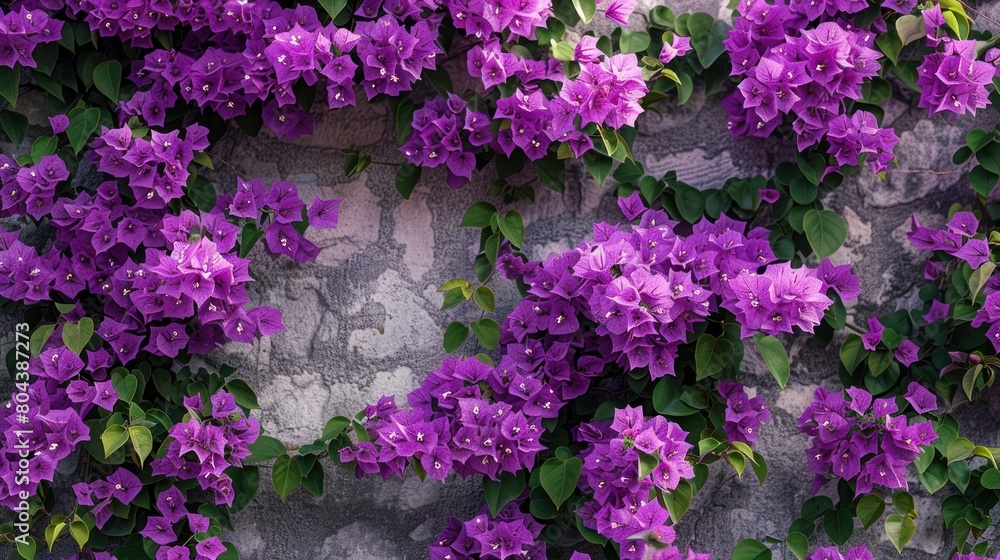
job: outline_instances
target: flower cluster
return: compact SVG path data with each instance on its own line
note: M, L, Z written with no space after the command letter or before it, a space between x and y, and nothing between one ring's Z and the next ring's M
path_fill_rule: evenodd
M853 387L846 389L849 399L818 386L814 393L814 399L798 420L800 430L811 437L811 447L806 450L811 471L816 474L815 491L825 483L829 474L855 483L856 496L869 493L875 485L891 488L907 488L905 469L921 453L921 446L929 445L938 438L930 421L909 424L905 415L895 415L899 410L895 398L874 398L863 389ZM914 381L904 397L918 414L936 409L936 398Z
M484 506L478 515L464 522L456 518L450 518L447 527L436 536L428 552L430 560L466 560L494 558L500 560L511 558L545 558L545 542L538 539L543 527L529 514L519 511L520 500L515 500L500 510L495 517L491 516L488 509ZM585 555L574 555L572 559L590 558Z
M914 214L907 239L919 249L940 252L965 262L974 270L993 260L990 244L979 231L980 220L971 212L961 211L955 213L942 231L922 226ZM986 335L996 350L1000 353L1000 278L993 276L983 285L983 292L986 296L984 304L978 311L971 326L978 327L989 324ZM935 300L925 320L929 322L938 319L948 319L949 305ZM935 280L945 267L945 262L931 260L925 270L925 276L931 280Z
M830 144L830 153L837 159L837 163L842 166L859 164L862 154L869 154L867 161L873 172L878 173L886 171L894 158L892 151L899 139L892 129L879 127L875 115L865 111L857 111L851 117L841 114L830 121L826 137Z
M40 482L52 480L59 462L73 453L78 445L91 439L90 429L82 420L95 405L110 410L118 398L109 381L92 384L76 379L69 382L67 387L62 386L66 380L76 377L85 366L75 354L64 348L51 350L39 360L39 366L30 369L40 372L39 377L22 393L28 396L27 402L7 402L0 416L0 429L4 430L3 450L0 454L0 504L9 507L16 507L20 500L19 493L25 491L34 496ZM30 477L23 476L25 472L31 472Z
M841 554L837 547L821 547L816 549L813 553L806 557L806 560L874 560L873 556L865 544L849 549L846 554Z
M674 231L675 225L664 212L648 211L631 231L618 230L605 224L595 226L595 242L583 244L573 275L583 282L580 291L588 303L588 319L598 322L598 333L609 337L618 363L629 368L648 367L654 379L673 373L677 349L714 308L723 307L736 315L745 338L757 332L772 334L793 332L793 326L811 333L833 300L825 295L829 289L840 291L840 285L856 286L847 267L837 275L837 284L828 284L819 274L823 269L791 268L788 262L779 262L766 239L768 233L761 227L746 233L746 225L724 217L714 223L704 219L694 226L692 235L683 236ZM525 280L532 288L537 284L525 273ZM621 204L632 205L636 200L626 199ZM858 295L849 289L848 295Z
M35 68L36 64L33 55L36 45L60 41L64 22L50 17L46 11L41 9L30 9L26 5L21 5L19 10L5 13L0 9L0 67L12 68L19 64L24 67Z
M427 167L448 166L448 184L454 187L460 186L470 179L476 166L476 155L484 145L493 141L489 116L479 111L472 110L465 100L453 94L449 94L448 98L437 97L425 103L423 107L415 111L412 125L413 133L400 148L410 163Z
M976 40L953 40L944 36L940 41L944 46L943 50L926 56L917 70L917 85L921 88L918 107L927 109L930 115L943 111L948 111L960 116L968 112L975 114L977 109L989 106L987 86L991 84L997 70L991 63L976 60ZM940 15L940 6L936 9Z
M726 407L723 429L730 442L738 441L749 444L755 444L759 435L759 428L762 423L770 420L771 414L761 396L750 397L741 383L722 379L719 383L718 390L719 394L725 399Z
M739 14L725 44L732 61L732 75L743 78L740 85L723 103L730 117L729 126L732 135L767 137L783 122L783 115L792 115L799 151L828 138L831 144L830 153L836 155L839 165L855 165L862 153L874 153L874 161L868 161L875 173L884 171L893 158L892 149L898 139L891 130L880 129L872 114L863 111L849 117L844 111L852 100L861 100L864 81L877 76L881 54L872 48L875 36L871 30L846 27L836 21L823 21L808 29L802 24L840 12L854 13L863 5L849 2L794 2L787 4L745 0L738 6Z
M260 435L260 424L256 419L245 417L237 406L233 394L220 392L210 396L210 402L203 404L200 396L188 397L184 403L190 414L190 419L172 426L169 433L170 439L166 454L152 462L152 474L174 477L184 480L196 480L201 489L211 491L217 505L232 505L234 497L231 477L224 472L231 466L240 467L243 459L251 455L248 447Z
M412 89L415 82L425 69L432 70L436 67L436 55L442 52L435 43L438 33L433 20L420 20L409 29L399 24L395 17L387 15L373 22L359 22L354 31L362 38L357 47L358 56L363 63L364 77L362 84L369 100L380 94L395 96Z
M620 554L623 559L636 560L648 557L648 551L657 551L653 557L675 558L681 555L673 544L675 537L674 529L668 524L669 513L659 501L649 498L654 487L666 493L676 489L681 480L694 478L694 469L685 457L692 446L684 440L688 434L677 425L660 416L644 419L641 407L626 407L615 411L614 421L592 422L576 427L576 439L589 445L579 454L584 463L579 488L591 497L577 511L585 525L620 545ZM642 472L642 457L649 457L657 465L649 472Z
M572 80L565 80L560 94L561 98L568 102L575 112L581 115L583 124L593 123L617 129L623 126L634 126L636 118L643 111L638 102L648 91L637 63L636 54L617 54L600 60L582 60L580 73Z
M447 0L443 2L454 23L455 27L464 31L467 35L474 36L484 41L501 36L506 31L513 37L535 38L535 28L544 27L546 21L552 13L552 0L527 0L520 2L508 2L500 0Z
M481 384L495 385L500 372L475 359L456 360L446 359L439 370L430 373L420 387L409 394L410 410L399 410L392 397L386 397L366 409L366 427L373 440L341 449L340 456L342 462L356 462L357 475L381 473L384 479L392 475L400 476L411 460L419 461L429 476L443 481L452 471L464 476L478 473L496 479L501 472L514 472L533 463L536 453L543 449L539 441L541 434L540 418L549 416L541 399L547 398L537 390L540 385L536 380L526 380L524 394L533 396L532 400L517 409L507 402L491 402L483 397Z

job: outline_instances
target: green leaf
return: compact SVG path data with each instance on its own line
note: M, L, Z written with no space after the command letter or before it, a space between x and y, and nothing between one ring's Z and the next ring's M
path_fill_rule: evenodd
M272 473L272 479L273 485L281 500L284 501L293 490L301 483L302 477L300 466L298 462L293 460L289 455L283 454L277 458L273 466Z
M948 444L946 456L949 464L958 461L965 460L973 456L973 451L975 446L969 439L962 437L958 437Z
M731 361L735 353L735 346L726 338L716 338L708 334L704 334L698 339L695 351L696 371L698 380L710 377L722 371Z
M260 409L257 397L252 388L243 380L236 379L226 382L226 391L232 394L237 405L250 410Z
M422 172L422 168L406 163L401 166L397 171L395 181L396 187L404 199L408 199L419 180Z
M675 185L675 202L682 218L689 223L694 223L700 220L704 214L705 208L705 198L703 193L692 187L681 184Z
M88 317L82 317L78 323L68 323L63 326L62 335L63 342L70 350L79 355L93 336L94 330L94 321Z
M679 80L677 87L678 96L677 101L677 105L683 105L688 101L693 93L694 84L691 76L685 72L678 72L677 77Z
M468 336L469 332L469 328L464 324L460 322L452 322L447 328L444 334L444 348L446 352L450 353L458 349L464 343Z
M101 437L106 460L113 453L125 444L128 440L129 436L124 426L120 424L113 424L108 426L102 434Z
M97 128L100 121L100 110L96 108L78 108L69 113L70 124L66 131L67 136L75 153L79 153L81 149L85 146L91 135Z
M910 14L907 14L899 17L896 21L896 29L900 42L904 46L926 35L926 30L923 17Z
M990 468L983 473L981 479L981 483L984 488L996 490L996 489L1000 489L1000 471L996 468Z
M610 174L613 161L609 156L602 155L591 149L583 155L584 163L590 174L595 180L599 184L603 183L606 178Z
M901 491L894 494L892 504L897 513L904 516L911 515L915 517L914 501L912 495L905 491Z
M287 452L283 443L275 438L270 436L260 435L254 443L250 444L248 448L251 452L250 456L243 461L245 462L260 462L272 459L281 456Z
M1000 174L1000 143L992 142L983 147L976 155L979 164L987 170L995 174Z
M578 458L572 458L564 460L554 456L541 465L539 481L542 487L557 508L563 504L575 490L582 470L583 462Z
M893 360L893 354L888 350L878 350L871 353L868 358L868 365L871 370L872 375L877 377L887 369Z
M524 228L522 216L517 210L511 210L502 216L498 216L498 223L500 231L514 247L519 248L523 245L524 237Z
M303 478L301 483L304 488L313 495L318 497L322 496L325 474L322 465L316 464L311 469Z
M847 336L839 351L840 359L846 369L848 374L852 374L863 361L867 358L868 352L863 346L863 341L859 335L851 333Z
M534 166L537 174L542 185L549 189L560 193L564 191L565 175L565 165L564 161L551 157L545 157L534 162Z
M128 434L138 457L139 457L140 467L142 467L145 460L152 451L153 445L153 438L151 432L147 427L140 425L131 425L128 429Z
M854 517L849 509L845 509L830 510L825 514L823 523L825 531L831 540L839 546L843 546L850 538L854 527Z
M494 311L495 303L495 299L493 291L487 286L478 286L473 294L473 298L476 304L483 310L487 312L491 312Z
M186 189L186 193L191 200L202 212L209 212L216 205L217 199L217 192L211 182L206 178L196 174L190 176L187 182Z
M798 560L803 560L808 552L808 538L800 532L793 532L788 534L785 543L788 548Z
M828 257L837 251L843 244L847 236L847 226L845 221L834 212L827 210L817 210L813 209L804 214L803 225L806 236L817 257L821 259Z
M32 334L29 341L32 356L37 357L42 350L54 331L56 324L44 324L38 326Z
M119 100L120 87L122 74L122 68L121 63L116 60L108 60L97 65L94 70L93 77L94 86L104 95L114 102Z
M765 482L768 472L768 468L763 456L756 452L754 452L751 460L750 465L761 485Z
M33 560L37 552L38 543L34 538L28 535L26 539L17 541L16 549L18 554L25 560Z
M786 349L778 339L773 336L758 333L754 335L755 343L769 369L781 388L784 389L790 374L790 364Z
M858 519L866 530L872 526L878 519L880 519L886 508L883 498L874 494L868 494L861 498L858 503L856 511Z
M596 12L596 4L595 0L572 0L573 6L583 23L589 23L595 14Z
M493 216L497 213L497 209L492 204L482 201L473 204L465 213L460 223L460 227L465 227L484 228L489 227Z
M330 419L325 426L320 439L328 441L339 437L344 431L351 424L351 420L343 416L338 416Z
M2 110L0 113L0 125L11 142L15 147L20 145L23 141L26 135L29 123L26 116L16 112L8 110Z
M634 53L638 53L646 50L650 43L651 39L649 34L644 31L631 31L621 27L621 37L619 43L621 53L627 54Z
M690 15L687 20L687 25L691 38L691 45L694 49L702 66L706 68L712 65L725 50L722 41L728 37L729 26L723 20L716 20L708 14L699 12Z
M43 136L36 138L32 145L31 156L35 163L39 162L41 158L55 153L58 146L58 141L56 137L52 136Z
M347 4L347 0L317 0L318 2L330 16L331 20L335 20L340 13Z
M969 281L970 294L969 299L974 302L980 292L989 280L997 266L992 262L986 261L975 270L971 274Z
M948 481L948 473L947 464L942 460L933 460L923 472L919 472L918 475L921 482L925 487L929 493L933 494L943 488Z
M695 491L688 480L682 480L674 490L662 494L664 503L667 509L673 523L677 524L689 508Z
M470 326L473 332L477 337L482 345L488 349L493 350L499 345L500 337L500 328L498 324L495 320L489 318L485 318L480 320L472 322Z
M660 461L658 457L645 452L639 451L638 464L639 462L638 473L638 479L645 479L658 465Z
M9 102L12 108L16 106L19 93L20 81L20 65L16 63L14 67L0 67L0 95Z
M969 172L968 177L971 185L977 193L985 198L990 196L994 189L998 181L1000 181L1000 175L987 170L981 165L977 165Z
M744 539L738 543L734 550L732 560L772 560L772 552L768 547L759 541L752 539Z
M265 233L263 229L259 227L254 223L246 223L241 231L240 240L239 251L238 255L242 258L245 258L250 252L256 243Z
M916 527L913 519L895 514L891 514L886 520L885 525L885 532L889 539L900 554L905 546L914 536Z
M488 477L483 477L483 486L485 498L491 513L491 517L495 518L500 510L511 501L520 496L526 485L524 471L519 471L516 473L502 473L499 481L494 481Z

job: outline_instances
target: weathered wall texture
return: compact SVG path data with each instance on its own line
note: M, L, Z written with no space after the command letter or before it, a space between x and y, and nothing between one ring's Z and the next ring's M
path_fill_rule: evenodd
M448 189L442 173L428 170L410 200L403 200L394 189L394 167L376 164L352 180L343 176L341 149L361 148L379 162L401 162L392 122L384 108L377 106L322 115L314 136L295 143L231 137L220 152L242 175L298 182L301 193L344 197L341 227L313 238L326 248L317 263L303 266L261 258L255 263L256 301L283 309L288 330L254 346L231 345L211 358L237 365L261 395L262 421L274 435L289 443L304 444L319 434L327 417L352 414L384 393L402 395L440 362L442 329L452 320L470 318L455 310L438 311L442 298L434 288L453 277L472 277L471 262L478 243L478 232L457 227L465 207L482 198L493 175L484 171L462 190ZM285 505L270 490L236 519L237 541L245 559L266 560L277 558L367 560L424 558L428 542L451 515L471 516L482 502L478 484L453 480L420 484L413 475L402 481L359 480L328 464L325 496L317 499L299 489ZM975 120L932 118L898 103L886 111L902 140L897 149L899 167L882 180L866 172L848 181L825 201L850 223L849 239L834 260L855 263L865 293L852 312L860 323L872 312L890 312L915 300L913 285L922 268L922 256L905 242L907 219L915 211L926 224L940 225L951 201L971 201L971 190L950 159ZM749 352L745 364L746 381L764 395L775 416L761 434L760 450L770 463L770 478L762 488L751 477L738 480L718 471L681 524L681 540L726 559L739 539L783 534L812 487L805 456L806 437L799 434L795 422L817 385L836 387L836 353L797 341L792 345L793 375L786 389L779 392L763 365ZM727 177L765 173L792 152L786 143L729 138L719 100L699 93L682 109L664 108L664 117L644 115L634 153L653 174L675 169L679 179L701 188L718 187ZM565 195L539 190L536 204L518 206L525 216L527 248L535 258L574 245L587 235L594 220L616 219L610 184L596 185L580 165L568 167ZM935 502L912 483L921 515L916 538L904 557L916 560L946 557L945 533ZM972 412L963 423L971 436L998 446L1000 437L985 412ZM878 528L851 540L873 544L877 559L898 556ZM691 2L674 10L719 12L716 2ZM508 286L498 293L498 312L503 313L516 302Z

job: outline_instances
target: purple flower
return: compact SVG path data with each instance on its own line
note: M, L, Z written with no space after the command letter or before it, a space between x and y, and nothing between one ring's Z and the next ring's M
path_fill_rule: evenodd
M894 351L895 358L903 365L908 367L918 360L919 347L914 343L908 339L902 341L898 347Z
M118 395L113 386L111 381L103 381L95 383L95 396L93 402L98 406L109 411L113 410L114 405L118 400Z
M950 315L950 304L936 300L931 300L931 306L928 312L924 316L924 322L931 323L940 320L946 320Z
M937 409L937 400L933 393L929 391L917 382L911 382L904 397L919 414L924 414Z
M978 268L983 264L991 260L989 245L985 239L969 239L962 247L957 250L951 252L952 255L966 261L974 270Z
M337 199L323 200L316 196L314 200L310 206L307 214L310 226L318 228L336 228L338 224L339 214L339 209L342 199Z
M49 122L54 134L59 134L66 131L70 124L69 117L63 114L59 114L48 118Z
M162 515L166 519L171 523L175 523L189 515L185 505L186 500L183 493L175 486L171 486L170 488L159 493L156 500L156 508Z
M660 62L667 64L675 58L684 56L691 50L690 37L684 37L674 34L670 43L665 42L659 56Z
M627 197L619 197L617 201L620 210L621 210L627 221L632 221L646 210L646 207L638 191L635 191Z
M195 549L198 555L196 560L216 560L216 558L227 550L225 546L218 537L213 536L202 541L195 545Z
M167 545L177 541L177 536L173 530L171 521L167 517L153 516L148 516L145 528L138 533L147 538L160 545Z
M876 316L868 319L869 332L861 335L864 348L870 351L875 351L881 342L884 331L884 327L880 322Z

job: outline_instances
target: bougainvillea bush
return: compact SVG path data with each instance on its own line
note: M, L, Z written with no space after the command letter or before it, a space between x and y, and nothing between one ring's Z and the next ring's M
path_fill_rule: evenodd
M430 558L704 559L675 530L710 478L728 470L765 481L769 467L755 446L771 415L767 403L740 380L746 352L756 353L783 388L792 372L786 347L797 336L839 345L841 389L819 388L799 419L814 493L785 535L748 535L733 552L734 558L766 558L783 545L798 559L872 559L866 547L844 548L856 528L880 524L900 552L915 533L914 475L929 492L946 494L940 509L959 560L998 554L983 538L1000 497L999 450L963 438L953 408L982 402L1000 367L1000 277L997 273L1000 208L990 197L1000 177L998 130L971 130L954 163L970 162L971 203L953 206L942 229L913 222L907 239L929 255L916 309L849 322L846 305L862 292L855 269L829 260L848 236L846 221L820 201L853 173L883 175L894 163L898 134L883 121L890 100L926 110L929 118L953 118L995 105L1000 48L990 31L977 31L963 2L741 1L722 19L624 0L466 0L168 1L20 0L0 7L0 120L6 151L0 158L0 302L15 324L15 344L6 357L13 391L1 417L0 502L14 514L0 532L15 556L30 560L56 548L82 559L228 560L239 556L227 537L232 517L254 499L264 470L283 501L299 486L320 496L327 460L363 476L481 480L486 502L475 516L442 524L427 551ZM316 114L366 103L387 104L399 147L395 185L407 199L426 168L442 168L443 189L464 187L474 176L493 177L488 200L470 206L459 225L482 232L470 279L443 284L444 308L475 305L482 318L448 325L443 342L447 354L476 345L471 354L446 357L409 395L386 396L354 416L333 417L315 442L291 451L252 416L258 398L232 367L207 368L201 357L228 343L248 344L283 331L282 310L255 304L254 259L278 257L307 265L320 253L307 231L338 226L340 200L303 200L294 183L243 177L222 184L212 172L223 161L212 149L220 138L269 134L289 141L311 133ZM644 114L689 101L696 86L725 110L732 136L785 139L796 147L768 176L737 177L702 191L684 183L673 172L651 177L632 151ZM525 222L512 204L534 202L536 185L560 192L576 160L599 185L612 178L621 219L599 224L574 247L534 261L525 254ZM513 284L522 297L505 318L495 319L494 281ZM344 174L356 175L374 163L369 153L344 152Z

